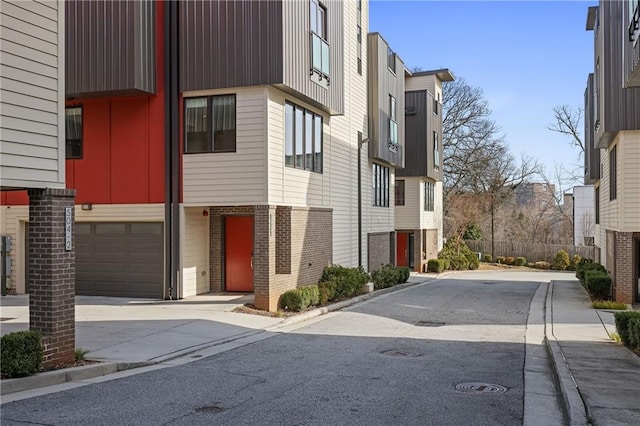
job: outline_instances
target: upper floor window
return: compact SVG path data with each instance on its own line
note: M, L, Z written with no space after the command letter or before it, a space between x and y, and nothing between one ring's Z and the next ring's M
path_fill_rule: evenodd
M82 106L77 106L75 107L69 107L65 108L65 145L66 159L81 159L83 155L83 150L82 137L83 133L82 114Z
M629 12L629 26L628 30L629 36L629 42L634 42L639 39L640 31L640 2L637 0L628 0Z
M392 48L388 48L387 55L387 64L389 69L395 74L396 72L396 62L395 53L390 49Z
M323 141L323 121L322 116L288 102L285 105L285 165L291 167L322 173L323 161L322 157Z
M381 207L389 207L389 187L390 177L389 168L375 163L373 165L373 205Z
M424 189L424 211L434 211L435 203L435 186L433 182L425 182Z
M617 200L617 146L614 146L610 152L609 157L609 181L610 189L609 193L610 197L610 201Z
M405 181L403 180L396 180L395 183L395 205L398 206L404 206L405 204Z
M394 145L398 145L398 135L397 114L396 101L395 96L389 95L389 142Z
M357 54L357 70L358 74L362 75L362 30L360 25L357 25L357 41L358 45Z
M198 98L185 98L184 124L185 128L185 153L236 152L236 95L223 95Z
M320 75L328 78L330 73L329 62L329 47L327 35L327 12L326 7L317 0L310 0L310 24L312 43L312 70Z
M433 133L433 152L434 164L434 168L439 169L440 163L440 158L439 141L438 134L435 130Z

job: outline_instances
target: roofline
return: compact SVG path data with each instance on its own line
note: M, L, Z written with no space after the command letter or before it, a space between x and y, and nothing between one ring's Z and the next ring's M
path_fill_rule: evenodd
M412 73L409 75L415 77L431 75L436 75L441 81L445 81L449 82L455 80L455 76L453 74L447 67L443 69L432 70L426 71L421 71Z
M406 67L405 63L397 52L397 51L392 48L390 44L382 35L382 34L376 31L377 32L371 32L367 33L367 36L377 36L384 41L388 48L392 50L395 55L405 66L406 71Z
M598 6L590 6L588 9L586 24L586 30L594 30L597 14Z

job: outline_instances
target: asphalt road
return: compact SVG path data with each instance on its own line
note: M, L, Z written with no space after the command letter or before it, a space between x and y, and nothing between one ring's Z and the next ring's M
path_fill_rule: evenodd
M45 424L50 425L183 425L244 424L339 425L521 425L523 421L523 393L524 341L529 303L539 283L533 281L512 281L509 274L474 273L461 274L379 297L341 312L334 313L251 344L190 363L1 405L1 425ZM460 392L455 385L477 382L476 392ZM505 392L491 392L495 389L486 384L506 387Z

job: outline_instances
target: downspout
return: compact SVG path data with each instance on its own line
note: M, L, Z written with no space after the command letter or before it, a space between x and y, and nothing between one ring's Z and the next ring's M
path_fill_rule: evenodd
M363 139L362 137L362 133L358 131L358 146L357 153L358 151L357 159L358 165L357 169L358 177L357 181L358 183L357 195L358 199L358 260L358 266L363 266L362 253L362 191L361 184L362 179L361 172L362 174L361 157L362 157L361 152L362 147L364 144L369 142L369 138Z
M179 294L179 258L180 254L179 235L180 172L179 164L180 160L179 143L179 101L178 96L179 90L178 81L179 77L178 32L178 1L164 1L164 64L165 78L164 82L165 96L165 232L165 299L177 299Z

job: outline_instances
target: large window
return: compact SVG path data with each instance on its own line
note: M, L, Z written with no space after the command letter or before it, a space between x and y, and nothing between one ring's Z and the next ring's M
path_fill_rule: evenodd
M424 189L424 211L434 211L435 203L435 187L433 182L425 182Z
M395 183L395 205L398 206L404 206L405 204L405 181L403 180L396 180Z
M396 113L396 101L395 96L389 95L389 142L394 145L398 145L398 129Z
M381 207L389 207L389 183L390 179L389 174L389 168L378 164L373 163L373 205Z
M65 143L66 159L81 159L83 154L82 135L83 135L82 114L82 107L78 106L74 107L69 107L65 109Z
M614 146L609 155L609 181L610 189L609 193L610 197L610 201L617 199L617 146Z
M198 98L185 98L185 111L184 115L185 129L185 153L236 152L236 100L235 95L223 95Z
M440 158L439 141L438 134L435 130L433 133L433 147L434 167L435 169L439 169L440 165Z
M312 56L312 70L320 75L328 78L330 73L329 62L329 46L327 36L327 12L326 7L317 0L310 0L310 24L311 34Z
M285 165L291 167L322 173L323 125L323 120L321 116L296 105L287 102L285 105Z

